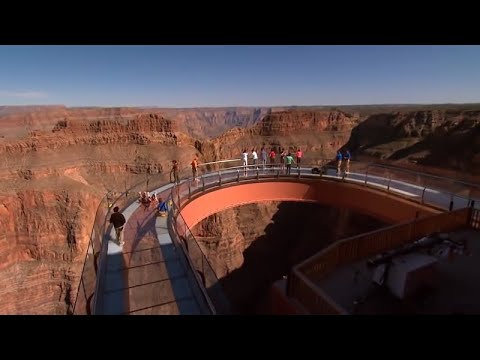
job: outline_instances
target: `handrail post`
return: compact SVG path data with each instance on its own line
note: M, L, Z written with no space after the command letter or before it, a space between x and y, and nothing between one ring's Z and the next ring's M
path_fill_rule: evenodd
M391 191L390 190L391 179L391 175L389 172L388 179L387 188L387 192Z
M240 172L238 168L237 170L237 182L241 181L240 180Z
M180 200L180 190L178 186L176 190L177 194L177 198L178 200L177 203L179 207L181 205Z
M449 194L452 196L450 198L449 211L451 211L453 210L454 201L453 200L453 193Z
M258 182L259 179L259 171L257 167L256 172L256 178Z
M191 181L188 181L188 197L190 200L191 196Z
M277 170L277 174L276 178L278 179L280 174L280 170Z
M202 190L204 193L205 189L205 183L203 175L202 177Z
M218 173L219 179L219 186L223 185L222 184L221 173L219 169Z
M421 203L422 204L424 204L424 198L426 190L426 187L424 187L422 192Z
M297 168L298 174L298 179L300 179L301 171L300 173L300 168L299 167Z
M368 166L365 173L365 178L364 185L366 186L367 185L368 173Z

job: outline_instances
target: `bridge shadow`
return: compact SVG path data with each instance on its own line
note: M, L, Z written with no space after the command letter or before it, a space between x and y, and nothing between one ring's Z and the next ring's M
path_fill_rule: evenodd
M272 218L272 222L265 228L265 234L257 237L243 253L244 261L241 267L228 274L219 281L232 306L233 313L240 314L255 314L262 313L261 306L262 302L266 297L272 285L275 281L283 278L294 265L304 260L337 240L362 232L373 230L387 225L364 214L359 214L347 209L339 209L312 203L283 202L278 205L278 210Z
M155 212L150 212L145 214L143 219L138 217L134 220L136 220L136 225L135 234L132 243L130 251L130 259L132 255L136 251L141 241L148 235L152 237L156 238L157 234L156 235L155 225L156 219ZM136 213L138 214L133 214L138 216L140 214Z

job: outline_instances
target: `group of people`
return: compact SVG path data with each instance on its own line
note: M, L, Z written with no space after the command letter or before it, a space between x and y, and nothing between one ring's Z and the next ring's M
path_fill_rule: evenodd
M177 184L181 183L180 182L179 173L179 165L177 160L172 160L172 166L170 172L170 182ZM195 156L192 161L190 165L191 165L193 179L197 181L198 180L197 176L197 172L199 164L198 161L197 156Z
M144 211L145 211L153 204L157 204L156 208L157 212L157 215L165 216L166 212L168 211L168 207L166 202L163 200L161 196L156 194L155 192L151 194L149 193L151 192L139 192L139 197L138 202L142 204L144 207Z
M244 148L242 155L242 160L245 172L249 161L249 157L252 161L252 165L260 164L263 170L267 167L267 161L272 168L278 163L276 162L277 154L275 147L273 147L268 151L266 147L262 146L260 150L260 154L258 154L256 148L252 148L250 153ZM299 169L303 155L302 149L298 148L295 152L295 148L289 148L288 150L278 147L279 159L279 164L282 171L286 169L286 173L290 175L293 162L296 164ZM261 163L258 163L259 155ZM295 159L292 154L293 153L295 154Z

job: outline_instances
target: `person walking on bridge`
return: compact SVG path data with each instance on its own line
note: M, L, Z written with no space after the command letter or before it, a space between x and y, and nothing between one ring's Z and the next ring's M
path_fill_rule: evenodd
M112 213L109 221L114 227L117 241L120 246L124 246L124 242L122 237L122 233L124 225L126 222L124 215L119 212L119 207L115 206Z

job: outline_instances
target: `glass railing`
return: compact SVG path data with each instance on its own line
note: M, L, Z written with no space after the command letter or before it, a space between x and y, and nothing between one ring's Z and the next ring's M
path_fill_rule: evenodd
M106 259L107 245L111 235L111 226L108 222L113 207L118 206L122 211L138 200L138 193L142 191L159 192L165 191L172 199L171 213L175 232L174 241L183 248L195 274L197 281L205 287L207 301L219 313L228 312L228 305L219 285L219 280L197 241L181 216L181 209L188 200L202 192L229 183L277 178L315 178L322 177L374 187L399 196L403 196L415 201L448 209L456 209L469 206L480 208L480 193L476 184L466 184L453 180L393 167L387 168L380 165L351 162L349 175L342 172L338 175L334 161L320 160L312 164L302 164L299 169L294 163L288 175L286 166L277 163L264 166L259 164L242 167L240 159L232 159L198 165L197 179L193 179L191 168L181 169L179 176L182 181L173 188L169 173L150 176L124 192L113 201L104 197L98 207L77 291L69 313L78 314L102 313L102 301L101 296L104 283L105 268L102 259ZM96 298L93 294L101 294Z
M105 221L108 211L108 206L109 202L106 196L101 199L101 200L97 208L96 214L94 219L94 223L88 244L87 250L85 254L82 271L77 289L73 296L74 300L70 305L68 309L68 314L81 315L91 314L93 297L97 281L97 272L98 258L102 245Z
M175 201L172 201L171 216L172 227L174 232L172 237L177 246L183 249L189 262L191 267L194 271L195 276L200 289L203 295L205 303L207 304L211 314L230 314L230 304L222 288L219 280L214 270L194 235L186 223ZM174 188L172 195L177 191Z
M366 175L367 181L375 182L385 187L388 192L396 192L397 194L405 196L424 204L435 206L447 210L454 210L469 207L480 208L479 200L480 198L480 184L468 183L449 178L417 172L410 170L388 166L381 164L370 164L367 169Z

